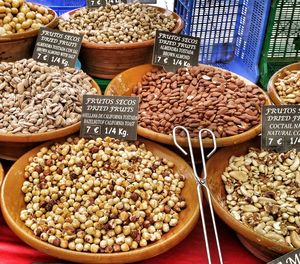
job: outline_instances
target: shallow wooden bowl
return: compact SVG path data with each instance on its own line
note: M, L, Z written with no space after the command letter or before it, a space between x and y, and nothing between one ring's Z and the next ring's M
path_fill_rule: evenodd
M0 187L1 187L4 177L4 170L0 162Z
M105 91L105 95L125 95L130 96L135 85L142 80L143 75L149 71L155 68L155 66L148 64L132 68L123 72L119 74L110 82ZM224 146L228 146L233 145L244 142L253 138L257 136L261 131L261 124L260 124L241 134L233 136L221 138L217 138L217 144L219 147ZM174 145L172 135L162 134L149 129L138 126L138 134L146 138L165 144ZM179 137L178 135L177 140L180 145L187 147L188 145L185 137ZM213 147L212 139L204 139L203 142L204 147L209 148ZM199 140L194 138L192 142L193 147L199 147ZM267 99L266 105L270 105L271 102L266 93L261 89L261 90L265 95ZM243 77L239 76L239 78L243 79L247 84L255 85Z
M26 58L31 58L34 48L36 40L39 30L32 30L22 33L18 33L7 36L0 37L0 61L15 61ZM48 24L44 26L50 28L55 28L58 23L58 17L55 11L47 7L47 8L54 17L52 21Z
M254 231L234 218L226 208L226 193L221 176L228 164L231 156L238 156L247 154L249 147L260 147L260 138L257 138L250 141L230 147L223 148L220 150L209 159L207 163L207 184L210 190L213 206L215 211L221 219L237 233L240 240L248 250L261 259L267 262L275 259L281 255L289 252L293 250L293 248L281 243L278 243L259 234Z
M0 162L0 187L1 187L4 177L4 170ZM0 203L1 201L1 196L0 198ZM0 206L1 208L1 204Z
M279 96L275 87L275 84L279 78L283 78L286 76L285 71L300 70L300 62L292 64L291 64L277 71L271 78L268 83L268 93L272 102L276 105L284 105L288 104L284 102L280 96Z
M99 77L97 78L111 79L118 74L123 71L135 66L151 62L154 43L154 38L149 40L137 43L119 44L101 44L93 43L83 40L79 57L82 64L83 70L92 76ZM162 13L170 12L177 21L175 28L171 31L174 33L179 33L182 31L184 23L180 16L175 13L159 7L154 7ZM63 19L67 20L76 10L74 10L61 16Z
M80 122L73 124L73 125L58 129L57 130L43 133L27 134L18 133L16 134L0 134L0 158L8 160L15 160L17 159L26 152L45 141L61 138L74 133L80 130ZM93 79L92 81L93 87L97 89L98 94L101 95L101 90L97 84Z
M4 218L9 226L14 232L18 236L25 242L31 246L45 253L65 260L83 263L125 263L143 260L160 254L175 246L187 236L193 229L198 221L199 213L199 209L196 186L193 176L193 172L190 166L181 158L169 150L152 142L145 142L147 149L151 151L158 156L170 160L176 164L175 172L176 171L186 176L186 183L182 193L187 203L187 208L180 213L180 219L178 225L162 236L162 239L145 247L134 250L128 252L107 254L99 253L98 254L77 252L56 247L37 238L29 228L21 220L19 216L21 210L25 208L24 195L20 190L24 181L23 175L25 167L28 163L29 158L37 153L42 146L48 146L52 143L48 142L29 151L16 161L8 172L3 183L1 190L1 207Z

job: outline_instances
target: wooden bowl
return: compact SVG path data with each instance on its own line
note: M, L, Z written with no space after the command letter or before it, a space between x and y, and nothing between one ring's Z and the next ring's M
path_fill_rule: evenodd
M118 75L110 82L105 91L105 95L125 95L130 96L135 85L142 80L143 75L156 67L150 64L146 64L132 68L123 72ZM261 124L260 124L253 127L249 130L241 134L233 136L221 138L217 138L217 144L219 147L224 146L228 146L233 145L244 142L253 138L257 136L261 131ZM172 135L158 133L149 129L139 126L137 131L139 135L152 140L165 144L174 145ZM204 147L209 148L213 147L212 139L204 139L203 142ZM177 140L180 145L187 147L187 142L185 137L177 137ZM199 147L199 140L195 138L191 140L193 147ZM266 105L270 105L271 102L266 93L261 89L261 90L265 95L267 100ZM243 79L245 83L255 85L243 77L239 76L239 78ZM221 69L221 70L226 72L226 70Z
M259 258L267 262L275 259L281 255L289 252L293 250L293 248L281 243L276 242L265 237L257 233L253 230L234 218L227 209L226 204L226 196L227 194L221 176L228 164L231 156L238 156L247 154L249 147L260 147L260 138L257 138L250 141L230 147L223 148L220 150L209 159L207 163L207 184L210 190L213 206L215 211L221 219L237 233L240 240L244 245L248 249Z
M99 77L97 78L111 79L118 74L123 71L135 66L151 62L154 43L154 39L143 41L143 42L123 44L101 44L93 43L83 40L79 57L82 64L83 70L92 76ZM175 28L171 31L174 33L179 33L182 31L184 23L180 16L173 12L172 13L173 17L175 17L177 21ZM63 19L67 20L76 10L74 10L61 16ZM154 7L162 13L170 12L165 9L158 7Z
M0 162L0 187L1 187L4 177L4 170ZM1 201L1 196L0 198L0 203ZM1 208L1 204L0 206Z
M16 160L22 155L29 150L45 141L56 139L70 135L80 130L80 122L73 124L73 125L58 129L57 130L43 133L27 134L18 133L16 134L6 134L0 133L0 158L8 160ZM92 80L93 87L97 89L98 94L101 95L101 91L99 87L96 82Z
M4 170L0 162L0 187L1 187L4 177Z
M178 225L173 228L167 233L162 236L161 240L151 244L144 248L141 248L127 252L106 254L100 253L86 253L73 251L56 247L37 238L29 228L21 220L19 216L21 210L25 208L24 195L20 190L24 181L24 170L29 158L37 153L42 146L49 146L51 142L46 143L33 149L25 154L15 162L7 174L3 183L1 191L1 207L4 218L11 229L18 236L25 242L31 246L45 253L58 258L70 261L85 263L124 263L140 261L160 254L168 250L176 245L186 237L193 229L198 221L199 213L199 208L196 187L191 167L181 158L169 150L157 144L149 141L145 143L147 148L159 157L165 158L177 164L174 170L186 176L186 183L182 193L187 203L187 208L180 212L180 219Z
M35 29L36 30L32 30L22 33L18 33L6 36L0 37L0 61L15 61L26 58L31 58L35 45L36 40L39 30ZM55 11L47 7L49 11L54 17L52 21L48 24L44 26L50 28L55 28L58 23L58 17Z
M300 70L300 62L292 64L291 64L277 71L271 78L268 83L268 93L271 100L275 105L286 105L287 103L283 101L281 97L279 96L275 87L275 84L279 78L283 78L286 76L285 71Z

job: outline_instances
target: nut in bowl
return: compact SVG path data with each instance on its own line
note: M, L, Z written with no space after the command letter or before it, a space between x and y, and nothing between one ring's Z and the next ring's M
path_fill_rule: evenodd
M9 226L20 238L33 247L46 253L66 260L84 263L120 263L137 261L158 255L174 246L187 236L196 224L199 214L199 207L197 201L197 192L192 170L182 159L170 151L152 142L136 143L129 143L109 138L92 140L70 138L61 140L57 143L50 142L36 148L23 155L12 167L8 173L2 187L1 198L1 206L4 217ZM52 188L47 184L51 182Z
M1 187L4 177L4 171L2 166L0 162L0 187Z
M202 65L179 69L176 73L166 72L160 68L148 64L132 68L116 76L109 84L104 95L135 95L141 97L139 115L138 134L146 138L166 144L173 145L172 130L176 125L185 126L190 132L192 136L192 143L194 147L200 146L197 137L199 129L204 128L211 129L217 138L217 146L223 146L234 145L248 140L258 135L261 130L260 120L261 114L261 106L271 104L270 100L263 90L247 80L230 72L212 66ZM210 138L203 138L204 147L212 147L213 143ZM183 146L188 146L185 138L179 134L178 143Z
M0 188L4 179L4 170L1 163L0 164ZM1 202L1 198L0 196L0 200Z
M0 3L0 61L14 61L31 57L34 47L36 38L40 27L45 26L51 28L56 28L58 21L57 14L52 10L48 8L22 0L1 0Z
M80 60L85 71L92 76L108 79L111 79L121 72L135 66L151 62L155 34L156 30L163 30L175 33L180 33L183 27L183 21L176 13L160 8L138 3L124 4L123 3L116 5L108 5L104 7L90 9L82 8L65 14L60 18L59 29L63 31L67 31L79 33L84 35L80 56ZM91 21L91 23L85 23L85 21Z
M214 209L220 218L236 232L244 245L254 254L258 257L267 262L272 260L299 247L299 213L296 209L300 209L298 200L300 169L299 163L300 153L293 150L286 153L277 153L265 151L258 149L260 145L260 139L259 138L234 146L224 148L218 151L207 163L207 184L210 189Z
M101 95L101 91L93 79L81 71L71 68L60 69L56 66L48 66L45 64L37 62L32 59L25 59L15 62L4 62L0 63L0 70L3 72L0 78L0 85L1 95L0 102L1 106L0 113L0 157L7 159L16 159L34 146L43 141L59 138L76 132L80 129L80 124L82 97L85 94L97 94Z
M270 97L272 101L275 105L296 104L300 104L300 63L294 63L283 68L276 72L271 78L268 84L268 92Z

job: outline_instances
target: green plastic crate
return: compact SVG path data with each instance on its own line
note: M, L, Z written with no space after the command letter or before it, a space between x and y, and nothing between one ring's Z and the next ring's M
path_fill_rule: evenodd
M272 2L267 29L260 65L260 81L263 87L266 88L269 80L274 73L281 68L289 64L300 61L300 0L272 0Z
M102 92L103 95L107 86L111 80L107 79L103 79L95 78L94 79L99 86Z

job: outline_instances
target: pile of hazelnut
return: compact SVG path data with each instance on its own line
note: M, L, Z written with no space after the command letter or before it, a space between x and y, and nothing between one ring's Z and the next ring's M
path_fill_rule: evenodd
M20 218L41 240L46 241L58 247L77 251L97 253L107 253L131 250L146 246L150 243L161 239L163 234L169 232L170 228L176 226L179 220L179 212L186 207L186 203L181 193L185 183L185 177L175 172L174 163L158 157L146 149L145 144L137 142L131 143L107 137L103 139L90 140L79 138L68 138L65 143L56 143L48 147L43 147L35 156L31 157L25 171L25 180L22 187L27 208L21 211Z

